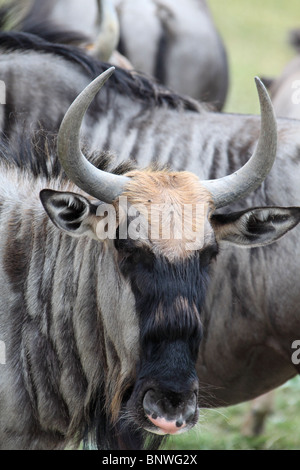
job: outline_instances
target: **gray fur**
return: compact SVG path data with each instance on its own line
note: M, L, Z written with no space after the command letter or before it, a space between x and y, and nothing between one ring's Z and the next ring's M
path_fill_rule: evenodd
M212 103L220 110L223 106L226 98L228 86L228 68L226 52L223 42L216 28L206 0L146 0L135 2L128 0L114 0L119 15L121 50L135 68L161 80L163 84L182 94L188 95L199 100Z
M116 58L112 53L116 48L120 36L119 48L129 61L128 66L156 78L162 83L175 91L212 104L220 110L224 105L228 89L228 63L225 47L214 23L211 13L205 0L141 0L137 1L127 0L85 0L57 0L49 2L42 0L26 0L32 7L18 27L21 31L29 31L32 27L42 35L44 34L43 27L47 20L54 28L59 28L82 35L75 43L90 47L89 52L102 60L115 62ZM105 17L100 19L99 5L107 11Z
M89 408L104 385L104 376L114 392L118 386L117 378L121 369L123 375L130 375L137 354L135 334L138 330L134 313L134 299L128 285L121 283L111 250L103 250L103 245L87 238L76 239L62 233L52 225L42 207L38 192L50 183L42 178L35 180L17 170L8 170L1 166L1 202L0 224L1 228L0 267L1 282L0 305L0 337L6 346L6 364L0 366L0 449L47 449L64 447L74 442L84 431L88 423ZM71 184L52 181L50 185L55 189L72 188ZM118 361L111 347L110 337L118 344ZM111 304L111 285L114 285L114 310ZM102 337L105 331L105 343ZM114 362L113 368L109 360Z
M203 317L204 333L199 355L198 370L202 396L199 403L203 406L219 406L232 404L255 397L279 385L298 373L291 360L291 343L300 336L299 309L299 287L296 281L300 276L298 259L300 255L299 226L277 243L265 248L259 247L249 251L229 246L223 246L213 268L213 277ZM191 170L202 179L217 178L236 170L247 160L257 141L259 129L259 117L212 113L202 108L187 110L182 106L169 106L165 103L157 105L121 92L119 87L109 87L100 94L96 104L87 115L82 131L92 148L109 148L121 159L134 157L142 167L157 160L174 168ZM46 290L52 282L56 301L62 307L64 300L63 280L68 279L68 263L63 262L64 253L84 266L88 265L81 254L89 249L99 250L91 240L89 247L74 241L70 242L62 235L56 235L65 248L57 253L63 269L53 277L53 266L47 264L44 257L32 259L31 264L45 262L45 277L37 280L29 276L27 288L30 295L23 298L1 264L1 276L8 281L1 284L1 303L9 298L14 299L15 324L4 321L0 339L7 341L12 329L18 331L13 340L24 345L27 354L13 358L12 367L19 368L19 375L2 375L11 385L11 395L5 398L9 401L4 409L16 402L15 413L9 418L11 433L7 446L17 439L20 446L28 444L12 433L29 425L32 419L30 405L20 408L26 395L41 404L40 412L47 420L49 411L32 386L28 360L34 352L30 348L36 325L55 335L56 347L61 356L60 384L65 400L52 410L56 418L56 428L63 432L66 427L65 416L72 416L74 424L82 423L82 415L75 410L77 403L85 405L96 387L97 364L85 355L85 341L91 331L86 331L83 317L91 312L81 295L76 306L79 322L73 325L74 338L78 335L79 340L76 344L87 363L82 369L91 375L92 387L87 389L80 373L75 396L69 393L74 384L69 382L71 365L68 359L64 365L65 354L62 338L64 326L72 323L68 309L65 317L58 314L53 324L49 325L49 305L43 304L35 291L37 282ZM32 129L40 119L53 130L71 100L90 80L80 66L48 53L43 60L38 53L21 53L14 52L1 54L0 78L10 84L10 106L30 122ZM277 159L270 174L260 188L246 199L228 210L269 205L292 206L299 204L300 197L299 180L300 130L298 121L278 119L279 142ZM31 252L22 245L22 233L39 230L45 217L37 206L37 192L33 201L29 198L24 181L18 189L4 181L1 187L5 188L8 207L0 212L6 223L0 225L4 242L8 236L6 229L8 214L16 214L9 225L19 243L11 246L18 262L19 283L22 279L23 253L29 256L39 252L38 247L51 251L55 243L45 239ZM125 317L131 319L118 333L121 346L127 341L129 332L139 334L132 311L133 301L130 289L116 293L116 302L126 308ZM125 368L135 360L136 344L133 339L132 347L117 355ZM31 322L22 329L23 339L21 334L22 306L29 304ZM105 319L107 337L115 335L115 318L111 315ZM108 293L104 288L95 301L109 310ZM117 276L109 254L105 252L108 277L113 278ZM89 282L79 279L71 288L81 287L88 290L93 281L88 277ZM32 214L24 223L20 222L20 211ZM98 340L92 317L90 327L94 334L91 346ZM3 106L1 125L3 130L8 117ZM116 357L111 349L107 354L113 365ZM51 75L43 73L43 67L51 67ZM55 394L55 388L51 382L48 394ZM17 421L21 412L24 419L21 426ZM20 191L22 203L15 196L16 191ZM43 446L42 442L33 441L32 446ZM54 228L49 228L49 232L54 238ZM36 191L42 187L42 181L36 186ZM7 316L7 306L3 305L3 310ZM37 243L37 238L33 237L32 243ZM39 88L42 80L45 88ZM0 413L1 419L8 416Z

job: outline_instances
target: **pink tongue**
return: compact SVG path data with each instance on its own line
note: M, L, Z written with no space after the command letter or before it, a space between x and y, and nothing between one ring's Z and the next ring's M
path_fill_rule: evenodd
M158 417L155 419L150 416L151 415L147 415L147 418L156 426L162 431L167 434L174 434L184 427L186 425L182 424L179 428L176 424L176 421L168 421L164 418Z

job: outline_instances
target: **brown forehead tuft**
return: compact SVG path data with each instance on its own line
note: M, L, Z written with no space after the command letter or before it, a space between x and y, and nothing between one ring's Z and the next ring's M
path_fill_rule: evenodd
M171 172L166 170L156 171L150 169L141 171L137 170L131 171L125 175L132 179L127 186L123 194L128 198L132 204L159 204L167 202L183 204L196 203L207 203L211 209L213 206L213 201L211 195L207 189L203 187L197 176L192 173L186 171L178 172Z
M121 196L127 198L128 204L137 208L142 206L141 213L147 217L149 238L145 244L150 244L152 249L155 253L164 255L171 260L189 256L192 251L190 241L194 239L197 232L203 238L211 239L210 234L206 234L208 227L207 222L210 213L214 206L211 195L207 189L203 187L197 176L188 172L171 172L166 170L156 171L150 169L141 171L135 170L125 174L131 179ZM161 207L172 207L172 214L169 218L165 211L163 217L165 225L170 227L170 236L166 237L161 225ZM187 207L194 211L183 220L183 215L188 213ZM196 211L195 207L200 208L199 216ZM178 229L181 230L182 235L178 236ZM155 231L156 236L152 236Z

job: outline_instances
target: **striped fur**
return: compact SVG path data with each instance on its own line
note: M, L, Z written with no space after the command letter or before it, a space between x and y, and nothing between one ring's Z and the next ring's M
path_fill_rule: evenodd
M123 70L117 69L115 73L89 109L82 130L90 149L101 149L113 152L121 162L130 158L145 167L157 162L177 170L188 170L205 179L212 171L217 177L229 172L229 167L240 166L248 157L253 150L259 131L259 119L254 117L241 119L237 116L220 115L209 112L206 106L188 98L175 94L140 75ZM91 80L105 69L106 65L89 57L79 50L71 47L51 44L32 35L19 33L1 33L0 38L0 79L9 84L7 88L7 105L0 109L0 129L10 138L17 132L21 121L32 130L37 126L42 126L48 131L56 131L66 110L75 97ZM227 156L229 152L231 156L229 163ZM47 73L51 68L51 76ZM238 134L239 140L234 139ZM40 87L41 82L45 88Z
M228 86L228 68L225 48L214 24L206 2L202 0L189 0L173 2L168 0L142 0L134 5L126 0L111 0L100 2L89 0L83 5L80 0L64 0L48 2L44 0L26 0L22 6L16 1L8 0L2 16L5 30L12 29L36 34L52 42L78 45L85 47L100 59L118 64L116 52L110 56L111 51L115 49L120 35L118 48L129 60L128 66L154 77L161 83L180 93L211 104L217 109L221 109L225 102ZM108 10L107 15L110 20L109 27L106 27L106 35L101 30L101 13L98 9L102 2ZM104 51L103 42L108 43L109 52ZM139 47L137 47L135 38L139 36ZM183 68L187 69L186 74L182 73ZM121 64L128 62L125 58Z
M210 216L213 209L209 196L194 176L187 173L148 170L143 172L122 167L131 180L124 193L131 204L164 201L206 203L204 231L206 243L187 255L171 240L169 246L149 239L146 245L119 238L102 242L92 237L73 238L52 225L39 200L39 192L46 187L68 194L81 193L63 174L55 166L55 156L51 155L53 142L46 140L34 145L21 147L22 160L3 144L0 177L0 278L0 339L6 343L7 363L1 365L0 386L0 443L3 449L55 449L77 444L83 439L99 448L118 449L140 449L147 445L154 449L161 443L161 438L148 436L146 431L154 432L145 415L143 397L158 385L173 396L182 397L198 386L195 366L200 345L207 348L207 326L203 343L202 314L205 326L207 319L204 309L210 262L218 252L217 233L229 233L223 227L226 216ZM49 165L41 165L34 159L37 155ZM198 416L197 412L189 425L195 425ZM300 220L298 207L294 226ZM271 224L275 227L275 212ZM203 400L202 389L198 400ZM236 222L237 214L230 216ZM39 175L34 174L40 165Z
M115 272L113 261L100 244L92 240L82 239L78 240L62 234L50 222L41 205L38 192L49 185L54 189L74 190L73 185L67 182L63 176L53 179L48 176L35 178L30 171L20 168L9 159L9 152L6 147L6 161L1 161L1 216L1 275L3 280L0 305L1 314L0 335L6 343L7 364L1 367L0 382L1 408L1 448L54 448L65 447L68 442L76 442L82 438L89 425L89 416L93 419L95 405L99 406L99 398L103 397L102 420L106 421L106 412L111 413L110 409L117 389L124 387L123 380L131 378L132 364L136 359L136 350L122 351L121 337L117 357L107 340L113 329L112 319L103 324L102 307L106 304L105 291L98 292L97 283L107 278L107 271ZM137 331L133 314L134 300L130 290L120 286L119 295L115 289L115 302L119 298L120 319L124 318L124 325L119 325L122 332ZM10 384L11 393L3 398L6 385ZM27 154L29 168L32 163L33 156ZM118 286L118 280L111 277L109 281ZM103 338L104 330L108 336L105 342ZM113 357L113 368L110 363Z
M235 403L262 393L295 375L296 371L290 360L290 346L299 332L299 289L295 279L299 279L299 265L294 262L300 256L299 237L296 230L275 246L240 252L233 247L222 248L214 266L212 279L202 314L203 334L198 358L197 371L201 385L199 405L210 406ZM258 134L259 118L252 116L221 115L210 112L171 95L146 80L122 71L113 85L91 108L82 133L92 148L105 148L117 152L119 161L132 155L143 166L158 160L176 169L190 170L202 178L219 177L240 167L254 147ZM44 409L45 402L37 399L36 389L31 386L32 367L26 362L32 353L29 339L35 334L36 322L47 329L47 314L50 308L46 301L41 311L35 310L36 321L32 317L27 327L21 329L19 325L24 324L21 306L26 305L27 297L20 292L30 251L25 248L22 233L28 231L33 216L39 219L38 227L46 217L32 208L27 183L32 188L32 174L21 173L22 184L19 189L24 201L16 207L16 186L3 184L10 210L2 208L2 217L11 217L8 227L12 238L16 238L15 251L10 243L14 266L1 265L1 274L8 282L1 285L1 302L14 298L15 303L10 322L2 334L5 338L14 331L14 346L19 353L23 335L28 353L20 356L25 366L21 368L15 355L13 365L20 374L0 376L7 382L14 411L8 418L9 426L7 446L30 444L21 440L20 434L31 426L40 438L29 445L36 447L64 445L66 421L57 419L54 427L46 435L44 430L38 428L38 412L31 404L38 403L43 416L48 419L49 409ZM35 127L38 121L43 122L48 129L55 129L69 101L89 80L91 59L78 60L82 55L73 49L55 48L31 37L24 47L28 47L26 61L18 51L16 35L9 36L11 52L7 51L1 56L1 72L4 79L10 78L9 112L2 108L1 121L13 144L19 126L12 126L12 109L21 111L20 102L28 113L24 117ZM110 373L106 393L99 389L94 394L97 380L93 382L92 390L85 388L85 379L78 366L78 401L84 396L84 411L74 413L67 435L70 436L90 423L104 447L125 446L124 437L132 436L133 441L127 446L143 446L143 437L140 432L129 427L121 420L120 427L114 428L107 415L101 415L104 406L117 405L132 392L132 375L125 379L122 374L128 360L128 349L122 357L124 369L120 366L120 357L107 335L105 341L109 352L107 364L119 364ZM289 206L299 200L299 125L297 121L278 120L279 135L278 156L271 174L255 193L234 207L235 211L249 204L253 206L279 203ZM157 334L157 320L163 318L161 306L153 304L150 324L145 316L141 317L144 338L149 334L151 341ZM122 258L123 276L127 276L127 282L135 286L137 296L141 286L136 283L138 273L129 269L132 259L130 255ZM49 411L64 418L72 412L75 400L73 396L67 400L67 411L63 411L64 404L57 399L58 412ZM60 331L79 331L71 323L71 317L63 314L57 337L61 342ZM72 258L75 246L82 246L78 240L65 242L67 236L59 235L61 241ZM36 171L43 177L45 170L51 176L52 168L41 162ZM186 335L194 310L189 304L185 325ZM19 205L30 217L21 228ZM69 390L68 372L73 367L67 362L67 368L62 377L67 379L62 389ZM51 66L51 83L43 72L41 64ZM47 396L55 397L57 386L51 380ZM178 272L190 279L188 267L177 265ZM113 317L105 330L113 334L116 329ZM73 189L59 177L57 188ZM129 287L127 300L128 309L135 300ZM90 311L82 298L79 309L89 315ZM155 268L163 267L165 273L169 273L168 265L158 260ZM42 76L45 81L46 93L37 86ZM12 181L17 182L20 170L12 170ZM47 281L35 280L47 292ZM176 309L184 307L186 302L174 302ZM0 413L1 427L8 426L2 421L8 416ZM41 299L34 295L35 304L41 307ZM45 257L36 258L34 262L42 264ZM29 242L34 243L39 252L37 237ZM113 383L117 383L118 394L114 394ZM8 155L6 161L21 159ZM185 285L174 284L176 289L184 289ZM16 81L16 70L23 73ZM201 271L201 280L206 279L206 273ZM75 341L69 338L76 354ZM164 358L166 364L171 359L167 354ZM79 250L76 260L83 260ZM89 247L94 249L95 243L89 241ZM10 165L3 175L11 172ZM141 313L143 305L142 299L139 303ZM8 240L6 231L2 240ZM282 271L290 274L283 278ZM42 355L44 348L38 343ZM74 363L79 363L74 353ZM108 302L103 293L102 301ZM23 156L19 168L24 165ZM62 285L66 278L61 275ZM63 269L68 272L67 263ZM209 260L213 253L208 253Z
M81 131L91 150L100 149L113 152L120 161L131 158L143 167L151 165L156 162L174 169L191 171L202 179L221 177L237 168L247 160L254 148L259 132L259 118L254 116L241 116L211 113L205 106L192 100L173 93L138 74L118 69L89 109ZM7 105L0 108L0 130L11 139L23 120L25 129L29 126L31 130L41 126L48 131L56 131L66 110L75 97L91 80L105 69L106 65L91 58L76 48L51 44L33 35L18 33L1 33L0 38L0 79L7 83ZM291 126L288 122L280 121L279 126L280 133L279 156L284 156ZM41 82L45 88L40 87Z
M20 148L21 156L1 143L0 182L1 186L0 203L0 274L2 279L0 297L0 338L6 345L7 363L1 366L0 385L0 446L5 449L40 449L63 448L67 445L76 445L83 439L92 440L99 448L141 448L145 445L144 414L141 401L146 387L142 379L150 359L141 361L141 351L149 346L154 337L161 342L167 359L169 347L165 346L166 337L157 338L166 329L171 333L170 324L182 323L182 331L175 328L169 340L173 357L181 357L184 365L181 375L187 374L185 389L192 374L201 335L199 312L203 301L207 275L206 261L199 270L202 263L200 254L188 260L165 256L165 249L157 248L149 255L150 245L146 249L136 245L134 250L111 240L104 242L86 237L74 238L56 228L49 220L40 202L39 192L46 187L57 191L80 192L55 165L52 140L39 139L37 144L26 145L26 137ZM163 186L166 180L178 178L170 197L180 196L180 175L163 171L147 170L144 180L154 179ZM133 195L129 202L144 201L150 196L140 196L137 189L143 182L143 173L128 172L129 165L116 169L137 178L127 196ZM151 380L157 380L154 369L159 378L164 368L157 359L152 367ZM136 290L137 278L149 277L143 295L140 287ZM147 437L148 445L155 449L162 439L151 435ZM197 276L203 288L195 290L188 287ZM99 155L96 160L105 168L108 160L106 155ZM183 174L183 188L189 178L195 183L194 175ZM206 198L205 191L195 185L194 191ZM131 252L136 257L140 253L140 261L131 261ZM188 344L176 351L173 344ZM168 282L174 282L174 292L168 289ZM150 285L154 291L149 297ZM149 256L150 263L143 266ZM45 163L40 165L37 156ZM164 283L158 280L163 275ZM140 338L141 327L144 338Z

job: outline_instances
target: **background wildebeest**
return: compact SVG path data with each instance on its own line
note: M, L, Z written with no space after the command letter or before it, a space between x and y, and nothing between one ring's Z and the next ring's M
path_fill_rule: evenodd
M21 10L17 16L18 20L13 23L14 29L36 33L49 40L54 40L61 43L76 43L88 48L91 53L102 60L126 67L132 66L137 70L157 78L162 83L178 92L212 104L218 109L223 108L228 88L228 66L225 48L213 22L208 6L204 0L179 0L175 2L167 0L104 0L100 1L94 0L58 0L50 2L46 0L25 0L25 7L16 3L13 12ZM124 56L114 54L120 36L119 49ZM13 9L9 5L8 13L3 12L5 26L5 19ZM186 71L185 75L181 73L183 67ZM53 36L53 28L57 30ZM130 63L126 63L124 55Z
M286 66L279 77L270 81L269 87L270 93L276 114L281 117L286 117L296 119L300 119L300 55L296 55ZM291 40L295 48L300 43L299 32L297 36L297 31L294 31Z
M215 26L210 10L205 0L179 0L175 2L171 0L144 0L140 1L128 0L114 0L120 21L120 40L119 51L126 56L136 69L145 72L149 75L157 78L162 83L178 92L206 102L212 102L218 110L223 107L226 98L228 87L228 67L226 51L222 40ZM182 70L186 71L182 74Z
M123 67L133 67L127 59L117 52L116 48L119 38L119 24L116 12L111 0L88 0L84 3L80 0L56 0L52 1L44 0L25 0L21 3L17 0L3 0L0 5L0 28L5 31L12 30L34 33L50 41L65 44L72 44L82 48L104 61L108 61Z
M143 429L162 435L188 429L197 422L201 390L195 368L202 335L201 317L209 273L208 267L223 240L236 245L262 247L280 238L300 221L300 208L263 207L225 214L215 214L216 209L229 205L253 191L260 185L271 170L276 155L277 141L276 124L270 101L262 85L257 82L262 112L260 138L254 153L246 164L232 175L203 182L191 173L162 170L134 170L118 175L98 169L87 160L80 148L79 130L88 105L111 72L107 71L84 90L65 115L58 136L58 157L70 181L38 178L25 171L25 163L16 169L8 155L2 169L2 258L1 267L4 289L1 298L1 336L6 343L7 361L1 372L1 442L3 448L54 448L64 446L71 440L82 438L86 429L97 431L97 445L112 448L141 448L144 443ZM129 204L139 210L168 201L175 207L174 224L181 224L180 209L185 204L203 204L205 213L193 223L193 231L178 240L171 236L170 240L148 236L139 240L123 239L117 235L112 240L99 238L97 227L99 221L98 210L105 201L117 207L119 195L127 197ZM186 246L195 230L203 233L200 244L189 251ZM38 199L39 192L43 206L56 228L50 228ZM122 212L117 212L119 233L124 222ZM41 190L45 184L52 189ZM160 442L152 439L154 447Z

